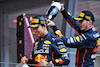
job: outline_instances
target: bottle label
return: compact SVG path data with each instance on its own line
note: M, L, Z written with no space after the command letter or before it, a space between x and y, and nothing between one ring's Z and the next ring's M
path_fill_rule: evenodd
M51 4L51 6L55 6L60 10L61 9L61 5L60 2L55 2Z

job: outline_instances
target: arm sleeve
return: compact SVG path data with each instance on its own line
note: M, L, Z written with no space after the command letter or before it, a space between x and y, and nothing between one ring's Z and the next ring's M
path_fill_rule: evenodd
M57 66L68 65L70 61L68 56L66 47L65 46L62 41L57 41L57 40L56 38L56 42L53 43L52 46L54 53L54 58L53 56L54 60L52 60L52 63Z
M77 33L78 33L82 32L80 30L80 26L78 25L78 21L74 20L74 17L65 9L61 12L66 21L74 28Z
M97 41L96 40L92 35L94 34L89 35L91 34L87 33L83 34L73 37L67 38L66 37L62 35L61 31L55 26L52 26L54 32L57 37L58 35L60 39L61 38L66 46L66 47L79 48L80 47L85 48L93 48L95 45ZM57 32L58 30L59 32L60 33ZM88 45L89 44L91 45ZM90 47L90 46L91 46L92 47Z

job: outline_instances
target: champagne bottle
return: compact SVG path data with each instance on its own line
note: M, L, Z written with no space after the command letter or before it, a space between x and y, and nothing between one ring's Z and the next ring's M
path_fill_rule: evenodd
M52 20L56 17L61 8L60 2L56 1L52 3L49 8L46 14L47 18L47 19Z

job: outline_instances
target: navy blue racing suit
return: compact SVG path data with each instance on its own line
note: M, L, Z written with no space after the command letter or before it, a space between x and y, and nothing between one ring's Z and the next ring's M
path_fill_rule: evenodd
M34 45L33 53L32 54L32 59L34 60L29 60L29 63L32 64L38 64L38 61L39 63L41 59L43 59L52 64L52 63L57 66L68 65L70 61L69 62L69 58L67 52L66 47L61 39L55 35L53 35L48 32L44 37L38 38Z
M64 44L68 47L77 48L76 55L76 67L94 67L94 64L95 60L98 47L100 43L100 34L97 32L95 27L90 29L86 31L82 31L80 30L80 26L78 25L78 21L74 20L74 16L73 18L69 12L66 12L68 11L64 9L61 13L62 13L64 17L68 22L79 34L78 36L72 37L71 36L68 40L65 36L63 36L61 32L56 26L52 26L53 29L55 34L63 40Z

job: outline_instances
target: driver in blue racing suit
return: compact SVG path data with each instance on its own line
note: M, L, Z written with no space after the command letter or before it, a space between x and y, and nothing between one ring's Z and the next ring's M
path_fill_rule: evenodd
M35 35L39 38L35 41L33 50L32 54L32 58L30 60L29 58L28 64L37 64L41 66L45 66L53 64L57 66L68 65L70 61L68 56L66 47L61 39L55 35L49 33L49 31L47 29L47 24L46 26L47 23L44 16L37 16L33 18L32 23L29 27L31 27L33 30L35 34Z
M76 67L94 67L94 64L96 56L97 50L99 46L100 42L100 35L96 30L96 29L93 24L94 22L94 15L89 11L82 11L79 16L78 18L74 18L66 9L62 8L61 13L62 13L64 17L68 22L79 34L78 36L72 37L71 36L68 40L65 36L63 36L61 32L56 26L54 22L50 20L46 20L49 22L48 25L49 26L51 26L52 27L55 34L56 35L63 40L63 41L67 48L68 47L77 48L76 55Z

